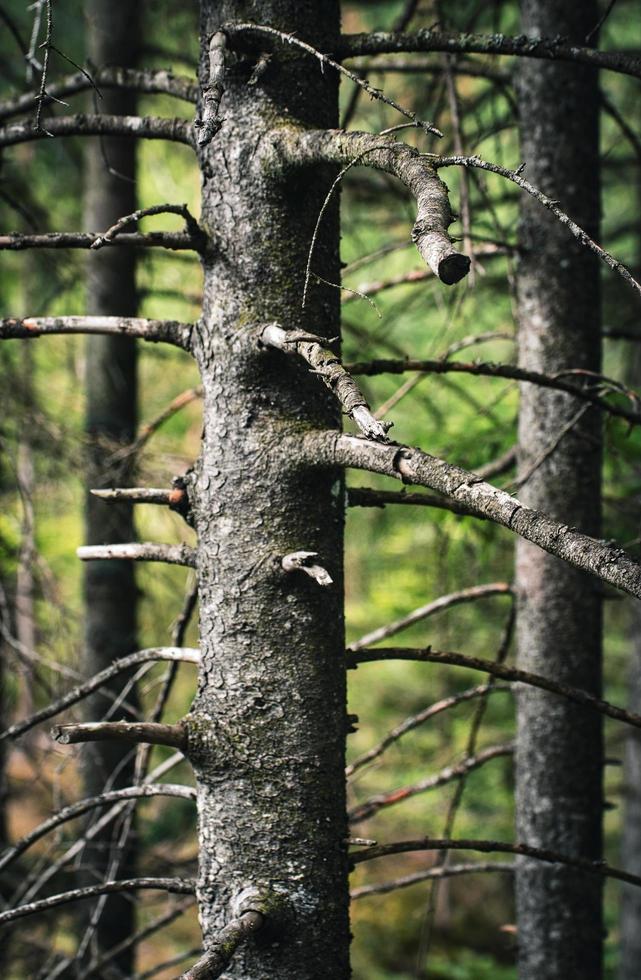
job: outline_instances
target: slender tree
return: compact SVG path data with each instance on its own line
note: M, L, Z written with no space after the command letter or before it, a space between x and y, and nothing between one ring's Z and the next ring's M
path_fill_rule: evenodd
M533 689L523 689L518 696L517 783L517 837L538 845L598 859L601 855L602 789L602 737L600 720L594 714ZM518 273L519 367L551 375L570 367L600 372L600 295L598 262L530 198L522 201ZM522 60L519 64L517 88L521 126L521 153L528 179L572 214L593 239L599 239L599 101L597 73L586 67ZM562 393L522 384L519 421L519 496L522 502L597 536L600 531L601 420L599 413ZM518 660L520 667L570 682L598 695L601 683L601 597L596 582L521 539L517 544ZM574 974L596 979L601 976L602 921L600 881L520 858L516 884L520 976L525 980L557 980ZM562 36L580 44L597 23L599 14L596 2L577 4L569 0L521 0L522 28L527 36Z
M125 451L135 440L137 425L137 340L119 336L89 336L86 343L86 417L87 451L86 544L117 544L135 539L132 506L127 501L110 506L90 493L91 489L129 483L132 459ZM137 593L133 562L123 561L89 563L84 570L85 628L85 653L87 674L97 673L137 648ZM131 140L105 137L98 141L89 141L86 150L85 226L88 232L106 232L117 220L136 210L136 142ZM140 40L140 6L121 0L91 0L85 6L88 56L98 70L120 66L131 69L138 63ZM136 268L135 250L128 248L89 252L87 271L87 312L93 315L135 316L137 311ZM97 796L108 781L115 789L130 785L135 774L135 754L127 744L99 742L87 748L84 769L85 796ZM118 876L133 877L135 864L132 840L119 845L120 826L108 825L87 848L88 880ZM123 941L133 930L134 905L125 895L108 896L95 925L95 946L102 952ZM100 110L109 114L135 116L137 108L136 92L106 88L101 94ZM86 709L88 718L100 718L109 704L102 691L88 700ZM137 701L135 687L129 694L120 715L133 721ZM117 965L126 975L132 971L131 949L117 958ZM83 921L83 932L92 922ZM106 691L117 691L113 683Z

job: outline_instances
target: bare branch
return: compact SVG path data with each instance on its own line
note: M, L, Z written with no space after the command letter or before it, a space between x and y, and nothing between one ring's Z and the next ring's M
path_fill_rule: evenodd
M510 685L484 684L463 691L434 703L418 713L405 719L402 723L388 733L380 742L364 753L347 766L345 772L347 779L358 770L378 758L395 742L409 732L441 713L464 702L496 693L509 693L513 690Z
M393 880L364 886L354 889L350 893L351 900L356 900L378 894L384 894L431 879L440 879L476 873L514 873L514 864L505 862L479 862L473 863L435 867Z
M76 889L8 910L0 913L0 926L27 916L44 912L75 901L107 894L121 893L143 889L154 889L179 894L195 894L195 882L189 879L173 878L155 878L149 877L107 882L100 884Z
M149 488L133 487L129 488L97 489L91 490L91 494L107 502L131 501L132 503L169 505L171 501L171 495L177 492L168 488Z
M76 551L77 556L81 561L100 560L118 560L149 561L180 565L192 568L196 568L196 550L184 544L172 545L148 543L119 544L98 546L81 546Z
M73 820L95 808L105 806L116 801L162 796L175 797L191 800L196 800L196 791L191 787L178 784L158 783L160 784L147 783L106 792L98 796L87 798L63 808L35 828L9 848L0 857L0 871L36 842L62 824Z
M402 787L387 793L375 795L348 811L348 818L350 825L354 825L373 816L380 810L396 804L420 794L447 784L452 781L464 778L472 771L482 766L495 758L514 755L514 744L505 744L490 747L473 756L467 757L457 764L446 767L436 774L419 781L411 785Z
M0 320L0 339L29 339L49 335L72 334L112 334L133 337L151 342L165 342L189 351L191 341L192 325L180 322L130 317L71 315L73 316L44 317L6 318Z
M265 921L265 914L259 910L248 909L223 927L201 959L182 975L178 980L214 980L222 975L225 971L239 946L264 925Z
M286 573L301 572L313 579L319 586L328 586L333 584L333 580L325 568L312 562L312 559L318 557L317 552L299 551L284 556L281 561L281 566Z
M328 161L341 165L349 164L354 161L389 173L401 180L415 197L417 204L417 215L412 234L413 241L426 264L442 282L448 285L456 283L466 275L470 266L469 257L456 251L446 230L454 219L450 207L447 187L438 177L433 163L437 159L422 154L406 144L373 134L335 130L302 130L289 127L274 131L274 145L279 147L285 158L296 164L313 163Z
M604 411L635 424L641 423L641 412L609 403L605 398L590 388L580 386L563 378L574 373L570 371L550 375L524 369L511 365L486 362L462 362L439 360L418 360L409 358L405 360L393 359L381 359L346 364L344 368L352 374L370 376L387 373L400 374L409 371L438 374L459 373L477 376L496 377L525 382L567 393L578 399L594 404ZM622 394L638 403L640 399L636 394L617 382L600 375L596 376L578 373L576 379L592 383L597 387L604 387L618 394Z
M525 506L509 494L483 481L475 474L416 449L397 445L387 445L351 436L332 434L309 436L307 442L312 453L311 461L316 463L325 456L328 462L389 475L409 484L420 485L436 491L469 508L470 512L490 519L580 569L590 573L623 591L641 598L641 565L624 551L608 542L590 537Z
M404 617L370 632L348 646L348 652L355 652L389 637L437 613L462 603L474 601L497 595L507 595L512 596L513 591L509 583L497 582L467 588L441 597L429 603L417 608Z
M110 666L76 687L60 698L29 717L18 722L0 733L0 740L18 737L38 724L53 717L97 690L114 677L140 664L159 661L178 663L183 662L198 664L200 660L199 650L191 648L173 647L153 648L141 650L113 662Z
M29 249L59 249L68 248L87 249L91 248L96 238L95 234L82 232L54 232L41 234L20 234L14 233L0 235L0 250L19 251ZM197 245L191 235L185 232L165 232L159 231L146 233L129 233L121 235L113 242L108 243L110 247L128 247L132 248L151 247L158 247L176 251L183 250L197 251Z
M289 353L297 354L309 364L314 373L319 375L327 387L334 393L346 412L355 422L365 436L382 441L387 441L387 432L391 424L379 421L372 415L369 405L358 385L342 365L338 356L324 346L322 338L300 331L286 331L277 324L273 323L264 327L260 333L260 344Z
M104 67L93 71L90 79L83 71L72 74L61 80L48 85L43 101L43 105L78 94L92 88L119 89L155 94L166 94L195 104L199 87L187 77L177 76L167 69L137 69L117 67ZM32 91L24 93L16 98L0 101L0 120L28 112L36 106L38 93Z
M194 147L192 123L186 120L177 118L148 117L77 114L47 120L48 132L36 129L32 122L14 123L0 129L0 147L15 145L41 139L48 136L121 136L125 137L168 140Z
M224 93L224 82L227 65L227 37L223 31L216 31L209 40L208 77L202 91L202 105L200 117L194 122L198 146L204 146L208 145L221 128L222 122L219 116L221 99Z
M178 904L168 912L158 917L143 928L108 950L105 954L98 959L91 962L86 969L85 980L95 976L104 977L104 967L123 952L139 944L159 930L164 928L183 914L193 903L188 898L185 902Z
M641 888L641 877L613 867L602 861L579 857L573 857L523 843L512 843L496 841L471 839L458 840L422 838L417 840L400 841L386 845L381 845L350 856L353 863L357 864L393 854L404 853L421 850L433 851L444 850L471 850L487 853L509 853L529 857L543 862L564 865L602 876L617 879Z
M112 242L119 236L123 229L130 225L135 224L143 218L167 213L180 215L184 219L187 232L192 240L195 250L199 251L206 241L206 235L196 220L191 214L186 204L175 205L169 204L160 204L138 210L120 218L104 233L97 236L91 246L92 249L97 249Z
M641 59L619 52L603 52L590 47L567 44L563 38L535 38L524 35L512 36L500 34L486 35L463 34L426 29L421 29L409 34L378 32L349 35L343 35L333 52L338 59L386 53L410 53L436 51L451 53L472 53L526 57L536 59L565 61L583 64L641 78Z
M295 46L319 60L322 71L326 64L344 75L366 92L373 99L379 100L392 107L419 127L427 134L432 134L439 137L443 135L434 125L429 122L419 120L414 112L409 111L384 94L381 90L372 86L364 79L339 64L327 55L291 34L287 34L272 27L249 23L226 24L224 29L231 42L241 47L253 41L260 46L264 46L266 37Z
M626 710L594 696L585 691L530 672L508 666L497 662L452 652L435 651L428 647L423 649L403 648L379 648L346 655L348 668L364 663L392 660L405 660L446 664L483 672L510 682L521 683L542 689L634 727L641 728L641 715Z
M480 519L486 519L480 515L477 515L467 507L449 499L434 495L420 493L408 493L404 491L386 491L363 487L349 487L346 492L348 506L375 507L383 508L388 504L396 504L426 506L448 511L461 516L474 516Z
M554 215L570 232L575 239L594 253L611 269L619 274L637 293L641 295L641 285L634 277L628 268L600 246L558 206L557 202L549 198L520 175L520 170L512 171L497 164L488 163L477 156L451 156L442 157L435 161L435 167L459 166L476 168L497 174L514 183L529 194Z
M179 723L173 725L148 722L99 722L80 724L55 726L51 732L53 739L61 744L74 744L95 741L128 741L169 746L186 751L187 743L186 733L183 725Z

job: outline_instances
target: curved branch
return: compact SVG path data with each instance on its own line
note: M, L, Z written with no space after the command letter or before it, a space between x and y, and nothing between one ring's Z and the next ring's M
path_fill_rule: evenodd
M605 877L613 878L641 888L641 877L610 866L602 861L579 857L573 857L523 843L517 843L472 839L455 840L423 838L421 839L395 842L387 845L379 845L350 856L353 863L357 864L393 854L404 853L422 850L432 851L445 850L471 850L487 853L508 853L528 857L548 863L561 864Z
M508 36L502 34L480 35L423 29L410 33L373 32L342 36L333 53L340 59L387 53L411 53L435 51L451 53L471 53L527 57L536 59L565 61L583 64L641 78L641 59L619 52L603 52L590 47L567 44L562 38L537 38L524 35Z
M0 740L18 737L31 729L36 725L47 720L88 696L116 676L140 664L157 661L200 663L200 651L192 648L168 648L150 648L139 651L114 661L110 666L76 687L63 696L27 718L16 723L0 734Z
M12 921L31 915L47 911L65 904L75 901L107 894L119 893L144 889L155 889L177 894L195 894L195 884L194 880L175 878L155 878L149 877L107 882L105 883L76 889L8 910L0 913L0 926Z
M171 725L151 722L99 722L79 724L54 726L50 734L59 744L73 744L97 741L131 741L136 743L155 744L175 747L186 753L187 738L184 726L180 723Z
M428 487L467 507L470 513L487 518L537 545L551 554L631 595L641 598L641 565L622 549L606 541L592 538L525 506L508 493L485 482L473 473L417 449L396 444L386 445L352 436L328 434L313 434L305 440L310 450L309 462L313 465L324 458L333 464L381 473L400 479L405 483Z
M384 894L428 880L455 877L472 873L489 873L493 872L514 873L514 864L506 862L478 862L456 865L438 866L410 875L393 880L364 886L354 889L350 893L350 900L356 900L378 894Z
M174 75L170 70L137 69L117 67L105 67L93 71L90 79L86 73L78 72L53 83L48 83L43 105L98 87L106 89L120 89L153 94L166 94L191 103L197 103L198 86L187 77ZM0 119L4 119L30 111L35 107L39 94L33 90L22 94L16 98L0 101Z
M406 144L368 133L333 130L299 130L291 128L273 131L273 143L288 161L297 165L330 162L340 165L356 164L370 166L393 175L403 182L416 199L417 215L411 236L424 261L443 283L451 285L463 278L469 270L471 259L455 250L447 231L454 218L450 207L447 187L437 175L433 159L425 156Z
M391 792L375 795L348 811L348 820L350 825L354 825L373 816L380 810L446 784L454 780L465 778L469 773L495 758L513 755L514 747L511 743L489 747L475 755L467 757L458 763L444 768L436 774L411 785L402 787Z
M362 767L378 758L395 742L408 733L432 718L449 709L465 702L497 693L511 693L512 689L511 685L489 684L482 684L436 702L420 712L405 719L402 723L392 730L377 744L354 760L344 771L347 778Z
M155 544L157 543L142 543L120 544L96 546L82 546L76 549L77 556L81 561L104 560L116 560L149 561L180 565L192 568L196 568L196 550L184 544L176 545Z
M397 359L380 359L346 364L345 368L352 374L358 375L373 376L386 373L397 374L413 371L432 374L460 373L478 376L502 378L535 384L539 386L564 392L576 398L598 406L602 410L636 424L641 423L641 411L610 404L604 397L570 382L557 375L549 375L539 372L526 370L512 365L487 362L462 362L438 360L418 360L409 358L405 360ZM638 402L638 397L619 384L599 375L596 379L588 378L609 387L617 393L627 395Z
M108 229L104 233L97 235L91 246L92 249L98 249L113 242L128 225L136 224L144 218L164 214L173 214L181 216L185 223L187 233L191 236L194 246L197 251L203 247L206 241L206 235L185 204L174 205L169 204L161 204L139 209L129 214L122 216Z
M165 342L189 351L191 341L192 325L178 321L158 320L130 317L71 315L72 316L8 318L0 319L0 340L9 339L29 339L49 335L74 334L114 334L132 337L151 342Z
M404 660L445 664L483 672L510 682L521 683L542 689L636 728L641 728L641 715L626 710L594 696L585 691L521 669L509 667L501 663L453 652L435 651L428 647L424 649L402 648L380 648L347 655L347 667L352 668L364 663L392 660Z
M96 239L95 234L83 232L54 232L39 234L21 234L13 233L0 236L0 250L18 251L35 248L47 248L58 249L67 248L90 249ZM146 233L127 233L120 235L113 241L106 243L109 247L159 247L171 250L197 250L197 244L188 232L169 232L157 231Z
M496 582L467 588L441 597L429 603L415 609L408 615L368 633L352 643L347 648L348 652L355 652L389 637L437 613L462 603L474 601L497 595L505 595L512 596L513 592L512 588L508 583Z
M181 975L180 980L214 980L223 974L239 946L264 925L266 917L264 913L257 910L250 909L243 912L221 929L208 950L191 968Z
M191 800L196 800L196 791L191 787L178 784L144 784L106 792L98 796L87 798L65 807L24 836L0 856L0 871L16 858L44 836L62 824L73 820L91 810L117 801L162 796L174 797Z
M193 125L190 121L178 118L146 117L91 114L76 114L47 119L47 131L36 129L31 121L22 123L14 123L0 129L0 147L10 146L54 136L121 136L125 137L168 140L185 144L194 148Z

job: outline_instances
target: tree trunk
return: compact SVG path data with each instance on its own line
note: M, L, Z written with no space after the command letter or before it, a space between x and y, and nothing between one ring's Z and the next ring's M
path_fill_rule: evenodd
M86 426L88 441L87 489L126 484L130 461L115 462L114 452L132 442L137 429L137 355L135 339L116 336L92 336L87 339L87 395ZM133 563L124 561L88 562L84 571L86 670L90 676L137 648L136 629L137 597ZM86 153L87 181L85 200L85 223L88 231L105 231L120 217L136 209L135 166L136 144L133 140L106 138L90 141ZM136 66L139 42L139 7L127 0L92 0L86 5L88 53L94 65ZM130 249L104 249L88 256L87 312L99 315L136 315L137 309L135 254ZM106 742L86 748L85 789L88 796L101 793L108 779L112 788L131 785L135 765L130 745ZM86 543L105 544L133 541L134 535L132 508L128 503L113 505L86 494ZM133 903L126 897L117 895L107 898L96 931L96 943L102 952L126 938L133 929ZM86 859L101 878L108 874L114 828L110 825L86 853ZM106 113L136 114L136 94L104 89L99 110ZM103 717L110 703L102 693L87 700L87 718L94 720ZM120 854L117 870L123 877L134 876L134 858L131 847ZM117 964L126 975L132 972L130 951L118 958ZM130 691L126 700L136 706L136 691ZM132 718L130 712L121 709L116 717ZM122 678L115 679L114 693L122 688Z
M318 379L281 352L258 349L256 325L276 320L285 328L307 329L331 338L339 334L339 290L313 283L305 310L301 309L306 262L314 225L336 170L328 166L283 172L264 163L270 128L298 123L314 127L337 125L337 78L298 50L284 45L249 85L256 58L240 58L229 75L221 109L223 128L202 151L203 177L202 219L215 244L205 259L204 310L195 345L204 388L204 432L201 456L191 476L189 491L197 531L202 661L198 692L188 722L190 756L198 781L200 866L197 898L206 946L233 914L234 902L246 888L269 889L272 927L238 952L225 976L256 980L349 977L349 947L344 762L346 724L342 560L344 492L341 473L307 468L298 452L298 440L307 430L340 425L335 401ZM294 33L323 50L331 50L340 26L337 1L266 0L261 3L206 0L202 5L202 82L207 80L209 37L228 21L252 20ZM329 282L339 282L337 201L324 214L314 254L313 270ZM334 582L325 588L302 573L285 574L279 558L300 549L315 551Z
M522 690L518 702L517 799L517 838L530 844L598 860L601 855L602 791L602 734L599 716L538 691ZM600 371L600 298L598 261L571 239L563 227L529 198L522 203L521 256L518 273L519 361L521 367L551 373L570 367ZM530 181L552 197L594 238L599 240L598 92L596 75L588 67L522 60L518 67L518 96L521 121L521 154ZM599 587L583 574L520 539L517 546L518 631L518 666L599 693L601 682L601 604ZM600 534L600 486L601 441L599 413L590 407L569 429L551 455L540 461L582 407L566 394L523 385L519 423L519 471L522 478L531 473L519 493L520 500L592 535ZM517 880L519 967L521 980L566 980L570 975L592 980L601 976L602 936L601 886L598 877L520 859ZM563 36L580 44L598 21L597 3L568 0L521 0L523 32L532 35Z

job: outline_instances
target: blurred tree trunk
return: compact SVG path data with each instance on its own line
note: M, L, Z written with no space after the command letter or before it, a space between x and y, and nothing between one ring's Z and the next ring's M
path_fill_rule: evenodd
M600 717L539 691L522 690L518 700L517 797L517 839L572 855L600 859L602 842L602 734ZM594 256L571 239L563 227L528 197L522 204L518 285L519 321L519 362L522 367L552 373L569 367L600 371L600 273ZM518 98L521 123L521 155L528 179L561 205L594 238L599 241L599 103L597 77L589 68L523 59L518 65ZM598 413L565 395L525 385L520 393L519 448L520 500L590 534L600 536L601 425ZM517 543L518 666L599 693L601 684L601 602L599 586L592 580L522 540ZM516 880L520 980L566 980L571 976L594 980L602 975L602 885L597 877L521 859ZM531 36L563 36L581 44L600 18L595 0L521 0L522 30Z
M133 441L137 426L137 352L134 338L93 336L86 339L87 391L86 427L88 443L87 489L127 484L132 460L117 458L116 453ZM84 571L86 671L89 676L137 648L137 597L133 563L123 561L88 562ZM85 226L90 231L105 231L120 217L136 210L136 140L104 138L90 141L86 154ZM99 67L110 65L136 66L140 41L139 5L128 0L91 0L86 4L87 46L92 63ZM135 252L126 249L106 248L89 255L87 274L87 310L90 314L135 315L137 311ZM102 792L108 780L112 789L132 784L135 754L130 745L106 741L86 748L85 790L88 797ZM133 512L129 504L108 505L86 493L86 541L89 545L134 541ZM132 877L135 863L132 844L115 855L111 849L119 829L110 826L86 854L98 878ZM133 928L133 904L128 897L112 896L105 903L94 935L99 949L105 951L128 936ZM99 109L106 114L136 115L136 94L104 89ZM99 694L87 701L87 718L95 720L104 716L110 701ZM131 953L124 953L116 962L125 975L131 972ZM115 718L132 718L129 710L120 708ZM127 696L128 705L137 706L134 689ZM114 692L122 688L122 678L115 680Z

